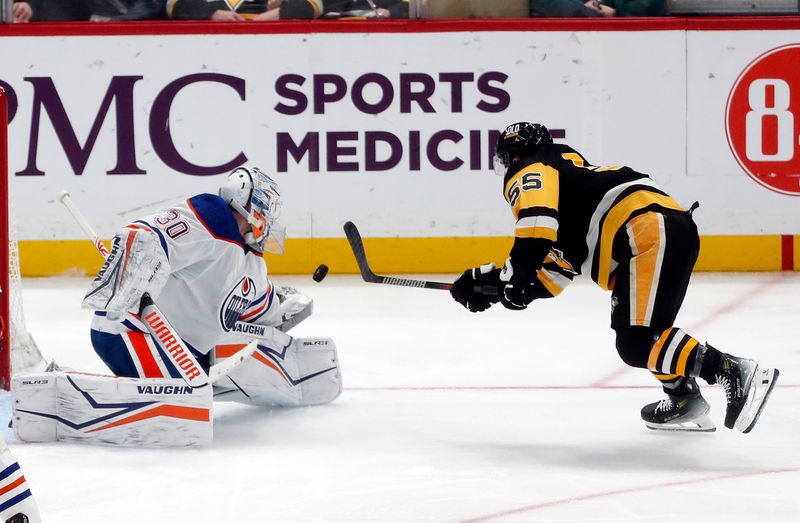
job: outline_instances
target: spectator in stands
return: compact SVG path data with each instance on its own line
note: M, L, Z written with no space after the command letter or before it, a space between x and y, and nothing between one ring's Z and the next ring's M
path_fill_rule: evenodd
M600 5L608 8L614 11L614 14L603 16L663 16L668 14L667 4L666 0L604 0Z
M166 7L167 16L174 19L193 20L236 21L251 20L261 21L278 19L278 7L281 0L231 0L227 2L223 0L167 0Z
M53 21L88 21L91 14L90 4L90 0L28 0L31 4L33 13L31 21L37 22L42 21L46 22Z
M19 0L15 0L12 6L12 23L23 23L28 22L31 20L33 12L31 5L26 1Z
M280 19L299 19L355 17L378 18L409 18L409 0L325 0L321 10L321 0L277 0L280 4Z
M602 17L625 16L661 16L667 14L666 0L590 0L586 1L580 0L530 0L530 10L531 16L551 17Z
M286 19L301 19L355 17L374 18L408 18L409 8L408 0L333 0L259 0L239 0L238 2L221 0L167 0L167 15L174 19L206 19L220 21L241 21L245 20L264 21Z
M165 8L163 0L89 0L93 7L90 19L94 21L118 21L151 20L161 19L165 18Z
M28 0L31 4L33 15L31 21L113 21L136 20L148 20L164 18L164 0Z

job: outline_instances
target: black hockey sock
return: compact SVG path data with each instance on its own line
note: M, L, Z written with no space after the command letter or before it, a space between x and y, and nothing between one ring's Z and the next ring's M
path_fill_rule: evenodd
M716 384L716 374L719 370L722 363L723 353L706 343L706 350L700 369L699 376L709 384Z

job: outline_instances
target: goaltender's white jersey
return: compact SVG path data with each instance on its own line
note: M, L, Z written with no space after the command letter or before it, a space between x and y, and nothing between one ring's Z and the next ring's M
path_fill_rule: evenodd
M130 224L126 228L139 228L156 233L168 258L170 274L163 288L153 296L158 306L185 342L198 352L206 354L217 344L224 342L226 333L232 330L236 321L243 321L265 325L277 325L281 320L273 285L268 281L267 268L262 256L245 243L231 209L223 199L215 195L200 194ZM110 321L103 312L97 312L92 324L92 330L115 334L132 330L146 332L144 324L130 316L122 321Z

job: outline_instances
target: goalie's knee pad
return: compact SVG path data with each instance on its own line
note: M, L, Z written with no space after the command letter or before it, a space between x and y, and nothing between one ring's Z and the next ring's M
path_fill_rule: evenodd
M65 440L93 442L131 446L152 446L165 447L202 445L210 443L213 435L211 387L191 388L181 379L153 379L123 378L66 372L54 372L13 377L12 383L12 422L15 434L21 441L34 442Z
M252 356L215 385L215 398L221 400L236 401L268 406L305 406L325 404L334 400L341 394L342 384L336 346L331 338L291 338L286 346L275 346L274 340L264 340ZM234 345L229 351L217 347L216 358L222 358L230 355L236 350Z

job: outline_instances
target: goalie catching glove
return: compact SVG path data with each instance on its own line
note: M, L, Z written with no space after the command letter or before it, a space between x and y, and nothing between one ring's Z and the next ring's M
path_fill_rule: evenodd
M450 293L454 300L461 304L471 312L481 312L489 308L500 300L500 296L487 294L480 292L482 287L499 286L499 281L500 269L497 269L494 263L489 263L478 267L466 270L453 284Z
M287 332L292 328L310 316L313 311L313 300L309 297L299 292L296 288L288 286L281 286L275 285L275 293L279 301L278 311L280 316L280 323L275 327L282 332Z
M146 292L156 297L165 284L170 272L169 261L156 235L148 230L133 226L129 226L122 229L112 240L111 251L97 276L93 281L82 303L82 308L105 311L110 320L119 320L129 311L137 312L142 297Z

